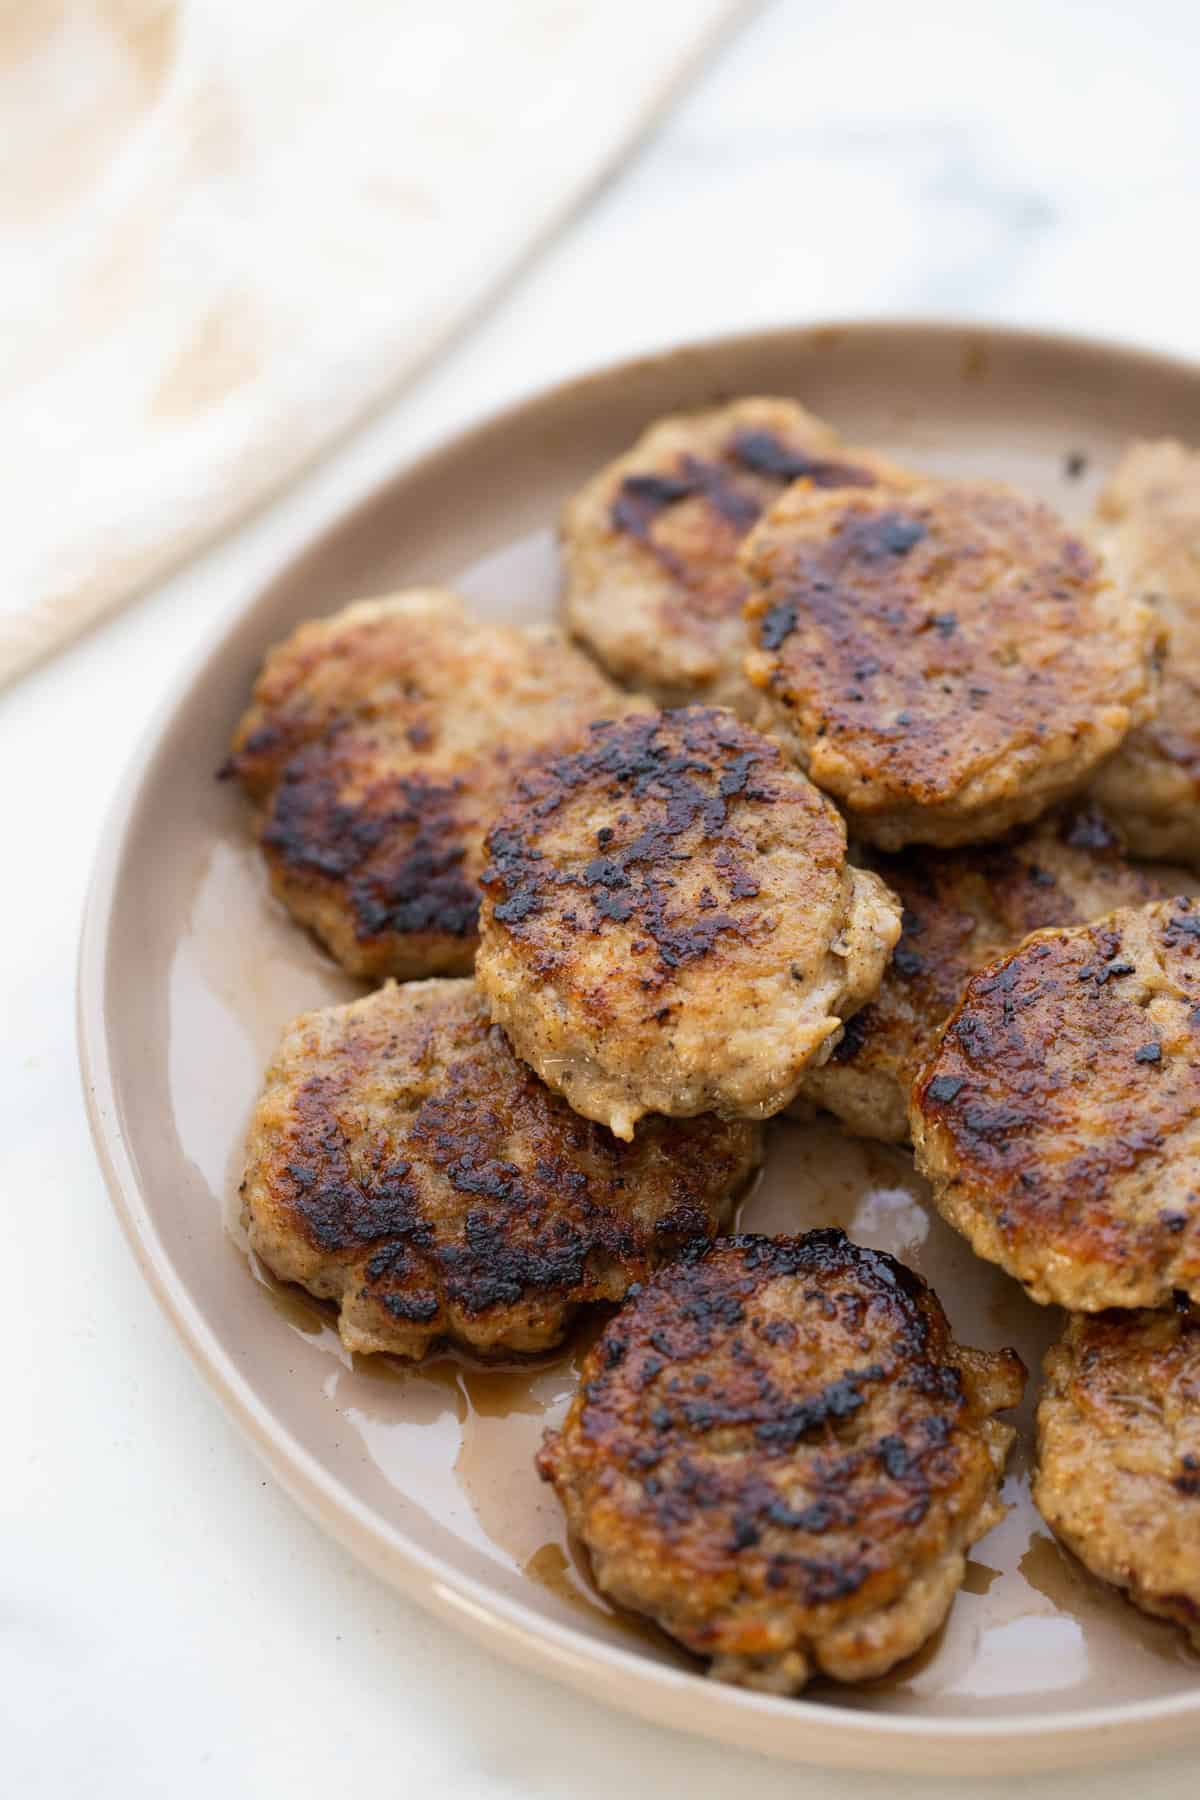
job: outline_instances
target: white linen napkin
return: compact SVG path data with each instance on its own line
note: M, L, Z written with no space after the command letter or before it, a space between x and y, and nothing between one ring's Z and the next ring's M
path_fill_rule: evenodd
M4 0L0 8L0 107L6 147L0 179L0 415L7 488L0 548L0 683L33 664L251 510L429 356L647 128L747 0L260 0Z

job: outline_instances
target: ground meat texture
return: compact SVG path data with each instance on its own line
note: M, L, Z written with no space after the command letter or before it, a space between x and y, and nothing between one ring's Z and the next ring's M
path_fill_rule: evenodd
M1021 1399L1025 1372L1014 1352L986 1353L957 1346L936 1297L914 1273L882 1253L857 1246L835 1229L796 1238L735 1237L698 1248L631 1297L588 1355L562 1431L548 1436L538 1462L588 1553L599 1588L620 1604L649 1616L727 1680L779 1692L796 1692L817 1672L846 1681L873 1678L918 1648L941 1623L963 1578L966 1549L1002 1517L998 1485L1014 1431L993 1416Z
M698 703L728 705L751 720L762 708L742 669L749 642L741 612L747 588L736 561L737 546L762 513L792 480L804 479L818 489L869 484L881 459L845 449L833 429L788 399L754 397L699 412L668 417L650 426L630 451L600 471L564 508L560 533L566 573L562 612L571 632L619 682L650 692L664 706Z
M746 669L769 703L776 728L813 779L847 809L855 835L892 851L912 842L954 846L996 837L1070 795L1155 707L1161 628L1150 610L1108 579L1098 557L1047 508L997 484L898 477L864 489L820 492L801 482L788 489L742 546L741 563L754 589L746 607L754 643Z
M979 1253L1019 1279L1034 1299L1083 1312L1167 1304L1176 1290L1200 1297L1200 905L1185 896L1120 910L1086 926L1040 932L972 978L913 1090L911 1122L918 1167L929 1177L937 1207Z
M1073 809L1053 815L995 844L943 851L916 847L894 854L876 852L865 859L902 902L902 932L876 998L852 1018L830 1060L807 1075L799 1098L830 1110L853 1134L893 1142L907 1140L910 1086L934 1048L937 1032L957 1003L967 978L1039 928L1088 922L1115 909L1198 889L1196 877L1178 868L1130 863L1115 829L1095 809Z
M252 1120L242 1198L250 1245L274 1273L338 1304L340 1333L347 1348L417 1357L449 1340L486 1355L538 1351L558 1343L580 1305L616 1300L666 1258L716 1231L756 1166L760 1144L754 1126L709 1120L649 1121L631 1146L579 1117L517 1060L470 980L433 980L382 989L364 1000L304 1015L284 1033Z
M646 1113L766 1117L793 1099L805 1068L829 1054L848 1016L874 992L899 929L899 908L877 877L847 866L845 828L835 808L766 740L723 710L695 708L593 726L581 749L545 761L520 779L489 837L477 979L518 1052L579 1111L626 1138Z
M256 684L252 704L238 727L226 772L237 777L258 808L260 840L275 893L296 919L310 928L351 974L371 978L469 971L476 947L483 836L515 771L533 750L573 737L591 718L636 707L553 631L486 624L471 617L453 594L424 590L353 606L329 619L307 623L270 653Z
M1051 1528L1094 1574L1122 1589L1144 1611L1179 1623L1200 1651L1200 1310L1185 1303L1160 1311L1113 1312L1069 1319L1062 1340L1046 1354L1044 1388L1038 1408L1038 1461L1033 1497Z
M1168 440L1131 445L1099 500L1092 531L1124 585L1154 607L1167 631L1167 645L1159 704L1155 717L1132 732L1097 776L1094 789L1098 802L1117 819L1134 850L1141 855L1177 858L1200 868L1200 452Z

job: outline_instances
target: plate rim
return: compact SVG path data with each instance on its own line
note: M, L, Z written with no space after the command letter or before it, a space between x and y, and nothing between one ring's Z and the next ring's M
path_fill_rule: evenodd
M1009 348L1049 349L1120 361L1193 381L1200 377L1200 359L1088 334L963 318L863 316L720 333L626 356L530 388L465 424L452 425L415 454L400 457L360 495L279 556L219 620L185 660L150 716L104 815L84 903L77 964L76 1027L80 1074L91 1135L112 1204L140 1272L194 1365L280 1485L313 1521L388 1584L504 1658L645 1720L765 1754L826 1766L947 1773L977 1771L980 1751L997 1752L996 1773L1073 1766L1184 1744L1200 1735L1200 1690L1084 1710L941 1720L840 1707L818 1699L782 1698L720 1684L533 1615L526 1605L457 1570L374 1513L307 1451L262 1403L175 1270L145 1202L121 1124L114 1066L109 1054L105 996L116 890L144 781L167 728L226 641L302 563L369 513L389 488L420 476L482 436L596 385L608 385L647 365L694 357L734 357L775 338L809 346L836 332L838 339L885 332L901 339L940 337L966 345L987 337Z

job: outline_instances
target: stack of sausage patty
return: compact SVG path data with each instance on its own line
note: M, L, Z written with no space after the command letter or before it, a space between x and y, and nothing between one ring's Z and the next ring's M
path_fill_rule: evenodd
M1004 1515L999 1490L1027 1375L1015 1353L959 1345L930 1287L895 1259L826 1228L773 1238L731 1231L776 1115L822 1108L850 1135L909 1144L942 1216L1037 1301L1067 1312L1038 1404L1035 1500L1059 1538L1094 1572L1200 1640L1200 902L1200 454L1169 443L1131 446L1083 533L1002 483L942 480L853 445L790 399L751 398L656 423L564 508L562 630L488 624L439 589L365 601L300 629L268 655L226 765L250 800L275 896L369 992L293 1022L269 1067L250 1133L242 1202L251 1246L273 1273L333 1303L348 1348L415 1359L446 1349L508 1359L555 1348L589 1308L608 1310L570 1409L537 1458L607 1595L654 1620L723 1679L794 1694L815 1674L850 1682L880 1675L931 1637L954 1602L970 1546Z

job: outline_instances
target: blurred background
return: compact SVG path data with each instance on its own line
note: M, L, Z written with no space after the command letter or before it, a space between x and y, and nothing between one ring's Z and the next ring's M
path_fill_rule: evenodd
M1005 4L962 5L950 0L777 1L754 9L634 164L548 257L518 303L561 337L584 326L602 342L601 354L712 330L835 315L935 313L1052 324L1192 351L1200 348L1197 290L1200 261L1193 224L1200 199L1200 120L1194 98L1200 65L1200 15L1189 0L1005 0Z
M8 1452L0 1496L0 1724L7 1791L16 1796L297 1796L355 1786L460 1799L626 1793L722 1800L750 1779L762 1800L833 1793L859 1800L929 1793L930 1782L771 1767L616 1717L499 1664L381 1587L297 1515L191 1374L117 1236L86 1132L74 1066L71 992L78 920L99 825L136 739L192 654L286 557L412 453L507 398L584 367L711 332L848 316L928 314L1057 326L1200 355L1200 10L1194 0L905 0L606 0L602 6L531 0L0 0L0 423L7 431L5 523L0 544L0 752L5 770L6 844L23 858L1 901L3 1191L14 1267L0 1388ZM1160 1800L1195 1795L1194 1758L1135 1777ZM1097 1800L1101 1775L1025 1782L1028 1794ZM1011 1791L981 1770L976 1800Z
M0 0L0 99L8 142L0 189L0 424L22 452L9 463L5 580L0 586L0 680L19 671L231 529L369 418L387 412L379 469L449 423L544 381L623 354L717 331L838 316L930 314L1056 325L1189 352L1200 346L1195 228L1200 177L1199 13L1190 0L1021 0L967 7L950 0L772 0L609 0L345 0L335 15L315 0Z

